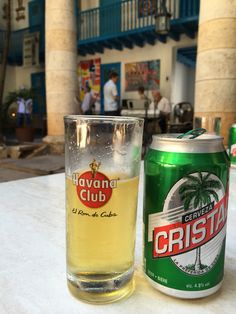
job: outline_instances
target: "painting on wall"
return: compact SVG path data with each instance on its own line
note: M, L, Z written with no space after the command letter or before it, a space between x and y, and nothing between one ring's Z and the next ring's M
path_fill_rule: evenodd
M145 90L152 90L159 89L160 87L160 60L153 60L149 61L139 62L133 63L129 63L125 64L125 90L126 92L133 91L137 91L140 86L143 86Z
M79 62L78 71L78 75L80 91L80 100L83 100L84 96L84 90L86 86L90 87L92 92L95 97L99 97L100 95L100 82L101 60L102 59L99 58L95 59L81 61Z
M156 12L157 5L157 1L155 0L139 0L138 6L139 12L139 17L143 17L151 15L154 15Z

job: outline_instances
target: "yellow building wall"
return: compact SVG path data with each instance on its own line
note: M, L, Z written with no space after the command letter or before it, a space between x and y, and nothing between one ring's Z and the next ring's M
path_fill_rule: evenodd
M3 99L5 99L6 95L11 91L18 89L23 85L28 88L31 86L31 74L33 73L40 72L44 71L44 66L33 67L13 66L9 66L8 64L7 68L7 72L5 81L4 94ZM23 5L25 8L24 16L25 14L25 19L20 20L16 22L16 9L18 6L18 1L14 0L12 2L12 31L15 31L21 29L28 28L29 26L28 13L28 3L31 2L27 0L23 1ZM0 29L4 29L6 25L4 24L6 23L2 16L2 14L0 14Z
M137 92L125 92L125 63L153 60L160 59L160 90L163 95L171 100L171 88L173 84L174 74L174 69L176 61L176 52L178 48L187 47L193 46L197 44L197 39L191 39L184 35L182 35L180 41L178 42L168 38L165 44L158 41L156 43L154 46L146 44L143 48L137 47L130 49L126 48L120 51L113 49L105 49L103 54L87 55L84 57L78 55L78 61L99 58L101 58L101 64L105 64L117 62L121 62L121 98L126 99L138 98ZM151 90L148 95L151 97Z
M30 1L25 0L24 2L23 0L23 5L25 8L24 14L26 18L18 21L16 21L16 16L17 16L16 12L16 8L18 8L18 2L17 0L13 0L12 3L12 14L11 12L12 20L12 24L11 24L13 32L15 30L26 28L27 28L29 23L28 18L28 4ZM0 29L5 29L6 27L6 22L4 18L3 20L2 7L4 1L0 1L0 7L1 11L0 18Z
M16 67L12 66L7 66L6 79L5 77L4 93L3 100L5 100L5 96L11 91L15 90L16 82L16 75L15 73Z
M91 9L97 7L99 7L99 2L101 1L97 0L81 0L81 9L82 11Z
M32 67L12 66L7 66L7 73L5 83L3 100L9 92L19 89L22 86L29 88L31 87L31 74L33 73L44 72L44 70L45 70L43 66L36 67Z
M28 2L31 2L29 1L23 1L23 5L25 8L25 19L24 19L17 21L16 20L16 11L15 11L18 6L18 1L16 1L14 0L12 9L13 10L12 15L12 29L13 31L18 29L27 28L29 24L28 15Z

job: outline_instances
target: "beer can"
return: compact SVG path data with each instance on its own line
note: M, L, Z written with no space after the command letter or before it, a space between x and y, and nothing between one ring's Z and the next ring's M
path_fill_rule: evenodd
M229 136L228 145L230 158L231 162L231 166L236 167L236 123L232 125L229 132Z
M178 139L176 134L165 134L155 136L145 159L144 221L144 271L150 283L157 289L166 294L181 298L198 298L207 296L217 291L222 284L224 269L228 191L229 169L229 158L223 146L223 138L216 135L205 134L193 139L187 138Z

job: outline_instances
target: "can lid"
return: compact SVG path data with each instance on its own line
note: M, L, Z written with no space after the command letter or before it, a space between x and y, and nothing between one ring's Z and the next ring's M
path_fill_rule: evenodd
M153 140L151 145L151 149L169 152L204 153L221 152L225 150L223 143L223 137L216 135L207 133L203 134L198 137L194 138L178 138L180 134L176 134L162 134L153 136Z
M236 123L232 124L232 126L230 127L236 128Z
M198 137L207 132L207 130L203 128L197 128L193 129L185 133L181 134L176 138L181 139L185 137L186 137L190 139L194 139L194 138Z

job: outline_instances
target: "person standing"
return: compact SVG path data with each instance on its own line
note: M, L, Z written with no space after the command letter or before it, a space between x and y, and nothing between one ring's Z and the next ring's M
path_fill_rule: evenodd
M17 127L23 127L24 123L25 107L25 103L23 98L18 97L17 100Z
M154 109L154 114L156 110L159 110L159 125L162 133L166 133L167 132L168 120L170 119L171 107L169 100L161 95L160 91L156 90L153 90L152 93L153 98L153 102L150 105L149 109Z
M117 83L119 77L117 73L116 72L112 72L110 76L110 80L106 82L106 83L104 86L104 109L105 115L113 116L117 116L120 114L119 107L118 103L119 99L116 83Z
M82 103L80 97L80 93L79 93L75 95L74 100L73 100L76 107L78 111L77 111L79 115L83 114L81 109L81 105Z
M149 101L149 99L145 93L145 90L143 86L139 86L138 89L138 93L141 100L145 100Z
M26 125L29 127L31 123L31 118L33 107L33 101L30 97L29 99L25 100L25 113Z
M23 127L25 126L30 127L31 122L32 106L32 100L31 98L26 100L22 98L19 97L17 100L17 106L18 104L17 113L17 127Z
M18 104L17 111L17 127L22 127L24 126L25 114L25 102L23 98L19 97L17 99L17 106Z
M149 105L150 104L150 100L146 94L145 95L145 90L143 86L139 86L138 88L138 92L140 99L144 101L145 115L147 117Z
M92 113L92 108L94 101L93 96L91 90L92 89L88 86L86 86L85 89L85 93L83 101L81 105L81 109L83 114L86 115L91 115Z

